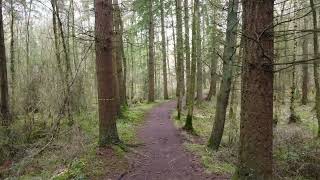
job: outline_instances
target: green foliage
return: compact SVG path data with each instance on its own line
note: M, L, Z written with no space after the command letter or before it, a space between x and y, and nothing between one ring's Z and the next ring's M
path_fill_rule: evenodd
M319 152L320 146L320 140L315 138L317 134L317 122L315 118L315 113L313 110L314 104L311 103L307 106L297 106L296 111L301 118L301 122L296 124L288 124L289 114L289 106L286 104L282 105L278 115L278 124L274 131L274 153L275 175L280 179L300 180L305 179L313 179L319 175L320 169L320 156ZM193 126L199 137L184 133L184 134L188 140L186 147L188 150L200 157L202 163L208 171L213 173L233 175L236 167L238 153L237 148L239 133L233 131L234 126L239 127L240 120L238 115L234 125L230 124L230 121L227 117L226 122L225 130L222 141L222 145L218 151L213 151L209 150L206 143L209 138L212 128L212 119L214 116L211 109L215 109L215 99L211 102L204 102L195 106L193 121ZM175 120L176 126L182 128L186 120L185 117L180 120ZM230 132L235 133L231 136L237 137L235 142L230 143L229 140Z
M84 173L83 171L85 167L85 163L83 161L79 160L74 160L76 161L72 162L69 168L63 172L62 172L58 175L52 178L52 180L69 180L67 179L82 180L87 179L83 173Z
M201 157L201 161L202 163L207 169L210 173L221 174L225 175L226 174L232 174L235 170L236 167L234 163L232 162L228 162L220 159L220 154L225 152L226 149L224 149L220 152L214 152L208 149L206 145L192 144L186 144L187 149L194 153L198 156Z
M124 159L125 153L120 147L116 146L112 147L109 151L100 150L97 145L99 128L98 118L96 112L83 112L74 117L75 123L74 127L69 127L67 119L62 119L59 133L53 141L39 154L36 153L48 143L47 134L48 127L43 125L43 119L37 118L32 130L28 131L23 120L17 121L7 130L0 129L0 148L0 160L5 161L9 157L15 158L18 161L0 177L6 177L26 179L52 179L56 180L73 179L82 180L80 179L100 178L120 170L123 171L128 167L128 163ZM137 143L136 130L143 122L145 112L152 108L156 104L141 104L124 109L122 115L117 124L120 136L124 143Z

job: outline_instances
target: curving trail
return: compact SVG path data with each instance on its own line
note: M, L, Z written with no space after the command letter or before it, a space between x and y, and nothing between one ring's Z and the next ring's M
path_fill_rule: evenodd
M176 101L171 101L162 104L152 109L146 116L146 120L145 124L138 133L138 138L146 144L137 149L140 155L131 155L132 167L128 173L124 175L121 179L130 180L194 180L217 179L225 179L225 178L207 174L202 167L196 158L185 150L183 146L183 140L179 132L175 127L171 119L171 114L176 106Z

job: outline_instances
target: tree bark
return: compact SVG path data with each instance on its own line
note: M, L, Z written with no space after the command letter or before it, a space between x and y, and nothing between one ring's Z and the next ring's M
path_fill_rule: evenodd
M120 19L120 23L121 27L120 25L121 39L121 52L123 60L123 79L122 84L124 100L123 105L126 106L128 105L127 98L127 59L125 55L124 49L123 32L124 32L123 27L123 23L122 18L121 18ZM120 17L123 17L121 15L121 14L120 12Z
M14 103L15 89L16 82L15 65L15 38L14 29L15 19L14 4L13 0L11 0L10 3L10 14L11 18L10 25L10 37L11 35L10 44L10 63L11 81L11 99L12 115L13 113L13 108L15 107Z
M3 6L3 2L4 1L0 0L0 91L1 95L0 108L0 119L2 123L3 126L8 126L11 119L10 115L9 100L9 95L8 91L9 91L8 87L7 68L7 63L5 47L4 30L2 10Z
M183 75L184 77L183 62L183 45L182 18L182 0L176 0L176 10L177 36L177 88L178 92L177 96L178 100L177 105L178 114L177 118L180 119L181 115L182 108L183 88L184 84L183 82L184 80Z
M153 0L150 0L149 3L149 50L148 69L148 93L148 102L154 102L155 98L155 89L154 68L154 32L153 7Z
M194 102L195 90L196 72L197 60L198 56L197 55L198 51L197 44L198 38L200 38L198 33L196 33L200 31L197 30L199 22L198 23L199 19L198 17L199 13L199 0L194 0L194 6L192 22L192 47L191 62L190 77L190 81L188 89L187 99L188 105L187 103L188 108L188 112L184 129L188 131L193 131L193 122L192 124L193 118Z
M224 48L223 59L223 70L222 81L220 86L220 90L217 98L215 115L214 124L209 142L209 147L215 150L219 148L222 138L223 134L226 116L227 108L229 100L233 73L233 65L235 61L236 55L237 37L237 33L236 33L238 25L238 15L239 0L230 0L229 2L227 22L226 40L226 44Z
M301 101L303 105L306 105L308 102L309 84L309 65L307 64L303 64L302 67L302 97ZM308 47L309 41L309 36L304 36L302 44L302 47L303 59L308 59L309 57L309 51ZM308 21L307 17L305 18L304 19L304 28L307 29L308 27Z
M238 168L234 179L273 179L273 158L272 154L273 150L273 78L274 42L273 23L274 1L270 0L259 1L253 0L242 1L243 13L244 58L243 63L241 106L241 118L239 159Z
M185 50L186 68L186 94L188 97L189 91L188 93L191 79L191 75L190 70L191 72L190 57L190 53L189 30L189 4L188 0L184 0L184 16L185 34L185 42L184 40L185 46ZM188 98L186 98L186 103L188 106Z
M201 51L202 51L201 31L201 17L200 10L198 10L198 14L197 16L198 20L196 25L197 27L197 37L198 35L197 44L197 74L196 78L197 90L197 101L200 102L203 100L203 80L202 57Z
M124 63L125 59L123 51L123 45L122 34L123 34L122 30L122 26L121 22L122 22L121 18L121 14L119 5L118 0L114 0L113 4L114 4L114 16L115 38L114 46L115 48L116 54L117 72L119 88L119 97L120 105L122 106L126 105L126 88L124 76Z
M320 137L320 86L319 82L320 78L319 69L319 65L318 61L314 61L313 65L314 75L315 86L316 94L315 100L316 102L316 108L315 106L316 112L316 116L318 120L318 137ZM320 58L319 49L318 34L315 30L313 33L314 39L313 37L314 45L314 57L315 59L319 59ZM317 15L315 5L313 0L310 0L311 10L312 8L313 23L314 29L316 29L318 28Z
M292 73L291 91L290 106L290 112L289 123L294 123L298 122L300 118L299 117L295 110L296 108L295 104L297 87L296 82L296 66L297 65L293 64ZM295 31L293 35L294 40L293 55L293 62L297 61L296 60L296 52L298 44L297 40L296 39L296 31ZM293 20L294 27L294 31L295 30L298 28L296 20ZM292 3L294 3L294 8L295 12L298 8L297 7L297 2L296 0ZM293 14L296 15L296 13Z
M112 60L112 45L113 27L112 23L113 19L112 10L112 0L95 0L95 23L96 45L96 65L97 71L98 93L99 115L99 145L104 146L120 142L119 139L116 124L116 115L117 111L116 102L116 91L114 86L116 79L115 80L114 64Z
M169 99L168 92L167 68L167 62L166 64L167 58L166 41L165 28L164 13L164 9L163 0L160 0L161 12L161 28L162 46L162 50L163 72L163 88L164 98L165 100Z
M58 28L60 32L60 36L62 44L62 49L64 54L65 66L65 87L64 85L65 90L65 94L63 106L64 106L67 113L68 118L69 122L68 121L69 125L73 125L72 108L71 106L72 102L71 85L70 83L72 75L71 65L70 56L68 45L68 40L63 29L63 26L62 21L60 17L60 12L59 7L57 3L57 0L53 0L55 1L55 12L57 23Z
M216 95L217 83L217 77L216 73L217 69L217 60L218 62L217 56L215 51L216 45L216 30L217 30L215 25L213 23L213 26L211 28L211 35L210 33L211 38L211 42L210 44L212 45L210 53L211 57L210 56L211 61L210 74L210 87L209 92L206 98L207 101L211 101L212 97ZM212 19L213 20L215 21L216 17L215 19L216 14L214 12Z

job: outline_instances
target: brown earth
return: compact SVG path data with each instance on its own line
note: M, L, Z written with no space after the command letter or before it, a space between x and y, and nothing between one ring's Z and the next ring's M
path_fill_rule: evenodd
M172 111L176 108L176 101L171 101L162 104L152 109L146 116L146 121L144 126L138 131L138 137L145 145L135 149L137 152L131 154L130 156L131 167L128 172L122 175L119 179L128 180L188 180L227 179L226 177L222 177L215 175L206 173L199 161L195 156L185 150L183 144L183 138L175 127L172 121L171 116Z

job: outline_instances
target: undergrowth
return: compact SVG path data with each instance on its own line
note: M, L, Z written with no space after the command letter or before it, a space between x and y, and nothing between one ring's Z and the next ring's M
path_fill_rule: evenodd
M274 171L276 179L301 180L302 179L320 179L320 140L316 138L317 132L317 122L313 108L315 104L311 103L307 106L297 106L297 113L301 118L301 122L296 124L288 124L289 116L289 109L287 104L281 106L278 125L274 129ZM239 113L240 109L238 109L236 116L236 125L231 124L227 114L225 129L220 149L217 151L210 150L207 146L208 140L210 136L213 124L215 108L215 99L211 102L203 102L195 107L193 122L194 129L198 137L183 131L183 135L188 139L185 143L186 149L197 155L208 172L221 175L232 176L236 167L238 156L239 135L240 117ZM183 127L185 122L186 114L179 120L175 119L176 126L179 128Z
M55 180L76 179L97 179L123 173L128 167L128 163L125 158L125 153L119 147L115 146L111 148L101 149L98 146L98 118L96 112L83 112L74 117L75 124L70 128L67 124L67 120L62 119L58 135L53 138L48 133L50 126L48 120L40 117L35 118L32 129L28 129L27 123L22 117L13 124L8 130L1 129L0 150L0 159L3 165L0 168L0 179L51 179ZM129 108L123 109L123 112L117 123L120 139L127 144L134 144L139 143L136 137L136 130L143 122L145 112L152 108L156 104L140 104Z

